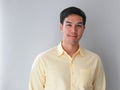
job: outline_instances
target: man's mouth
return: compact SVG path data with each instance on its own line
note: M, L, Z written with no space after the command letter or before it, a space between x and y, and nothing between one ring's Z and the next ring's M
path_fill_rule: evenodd
M69 35L67 36L73 37L77 37L77 35Z

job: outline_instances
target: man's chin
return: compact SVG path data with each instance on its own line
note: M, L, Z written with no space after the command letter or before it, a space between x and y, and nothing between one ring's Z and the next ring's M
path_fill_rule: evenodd
M78 41L73 40L69 42L73 45L78 45L79 43L79 41Z

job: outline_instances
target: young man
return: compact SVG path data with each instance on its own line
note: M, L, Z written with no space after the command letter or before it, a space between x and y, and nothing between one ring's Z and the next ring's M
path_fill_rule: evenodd
M75 7L70 7L63 10L60 15L60 29L63 34L63 38L59 45L53 48L52 48L45 52L40 54L36 59L34 63L30 74L29 89L30 90L105 90L106 88L105 76L102 63L98 55L90 51L80 47L79 42L82 36L85 29L86 17L85 13L80 9Z

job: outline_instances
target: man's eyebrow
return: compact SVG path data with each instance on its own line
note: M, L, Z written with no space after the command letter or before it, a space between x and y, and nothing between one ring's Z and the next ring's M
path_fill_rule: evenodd
M71 23L73 22L67 21L65 22L67 23Z
M76 24L83 24L83 22L79 22Z
M71 24L73 22L67 21L65 23ZM81 21L76 24L83 24L83 22Z

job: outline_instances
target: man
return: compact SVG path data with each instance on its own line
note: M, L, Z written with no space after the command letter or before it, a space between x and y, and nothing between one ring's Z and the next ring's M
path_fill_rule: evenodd
M40 54L36 59L34 63L30 74L29 89L32 90L105 90L106 88L105 76L102 63L98 55L90 51L80 47L79 42L82 36L85 29L86 17L85 13L80 9L76 7L68 7L61 12L60 17L60 30L63 34L63 38L59 45L46 51L46 52Z

